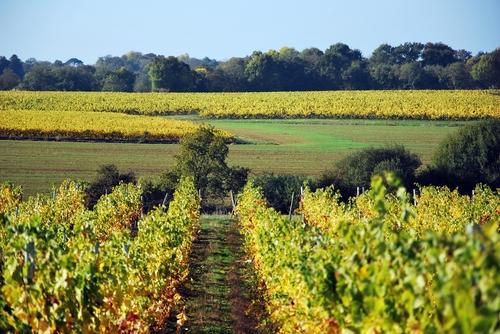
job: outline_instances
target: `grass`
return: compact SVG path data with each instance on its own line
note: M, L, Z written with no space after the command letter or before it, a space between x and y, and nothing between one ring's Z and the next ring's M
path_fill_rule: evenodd
M317 176L330 167L349 152L366 147L401 144L421 156L424 163L429 163L433 152L441 140L465 122L443 121L376 120L340 120L318 119L272 120L208 120L195 117L186 117L191 120L210 124L218 128L230 131L250 144L230 144L229 164L248 167L256 174L268 172ZM112 163L117 165L120 170L133 170L140 176L149 176L158 175L174 163L174 156L178 150L178 144L143 144L121 143L20 141L4 140L0 142L0 180L14 182L23 186L27 194L49 191L51 184L61 182L65 177L92 180L99 165Z
M251 304L252 297L249 293L250 288L246 288L248 283L242 275L243 252L241 248L242 239L236 226L236 221L226 216L202 216L197 237L193 244L193 248L190 258L190 264L188 281L183 287L182 291L187 321L182 327L181 333L256 333L255 329L259 321L253 316L247 315L247 311Z
M229 300L230 287L226 284L225 279L228 269L235 260L233 254L229 251L228 246L223 237L227 234L229 221L220 219L205 219L200 220L200 227L197 240L193 247L190 270L190 282L188 286L189 294L187 299L186 312L188 316L188 320L184 327L191 332L200 333L231 333L230 305Z

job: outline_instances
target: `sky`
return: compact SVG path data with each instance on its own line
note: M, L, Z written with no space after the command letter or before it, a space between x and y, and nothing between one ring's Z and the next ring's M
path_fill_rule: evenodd
M65 60L75 57L93 65L99 56L112 55L118 56L133 51L177 56L186 53L196 58L208 57L221 60L236 56L246 56L257 50L265 51L286 46L301 50L308 47L317 47L323 50L334 43L341 42L362 51L363 55L369 56L376 47L383 43L398 45L405 42L443 42L456 49L465 49L476 53L480 51L491 51L500 46L500 0L343 0L309 0L305 1L285 0L192 0L188 1L150 0L0 0L0 55L9 56L16 53L23 60L33 57L39 60Z

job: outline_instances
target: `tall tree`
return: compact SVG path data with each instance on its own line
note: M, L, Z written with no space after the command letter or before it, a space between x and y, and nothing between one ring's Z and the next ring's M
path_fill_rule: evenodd
M190 55L186 53L177 57L179 61L183 62L189 65L191 69L195 69L199 67L203 67L211 69L215 68L218 64L218 60L207 58L209 57L204 57L203 59L193 58L189 56Z
M222 62L217 66L215 70L217 73L214 72L214 77L209 74L209 78L211 77L218 81L215 83L209 83L209 88L212 84L216 90L225 91L243 91L248 90L248 84L245 73L245 70L247 59L243 58L234 57L225 62Z
M434 167L443 174L448 176L449 186L454 187L458 186L468 192L473 189L477 183L483 183L488 185L495 189L500 187L500 121L496 120L490 120L477 123L470 124L450 135L440 144L433 158L433 163Z
M300 55L300 54L296 49L288 47L282 47L278 52L278 58L283 61L288 62L293 62L297 61Z
M382 64L389 65L398 63L398 55L395 48L388 44L382 44L374 50L369 60L372 65Z
M421 65L421 64L415 62L404 64L400 66L399 75L399 79L402 85L402 88L407 89L420 89L424 87L425 79L425 73Z
M56 90L71 91L89 91L93 90L95 86L94 67L82 65L78 67L66 66L57 67L53 70L56 77Z
M51 64L42 63L38 63L32 67L31 71L27 73L22 83L22 88L28 90L48 90L46 91L56 90L56 85L57 79L55 74L52 69Z
M455 59L460 62L465 62L472 57L472 53L469 51L462 49L455 51Z
M151 82L148 73L145 73L141 71L137 74L134 82L133 91L136 92L150 92L151 90Z
M95 65L96 71L99 72L105 73L115 71L123 67L126 65L124 60L120 57L114 57L110 55L108 55L103 57L99 57Z
M224 197L230 189L236 192L242 188L246 181L248 169L237 167L232 168L227 165L226 161L229 151L228 147L223 138L216 133L212 128L202 127L192 134L186 136L181 140L179 153L176 156L176 162L174 166L164 177L164 178L176 181L182 176L193 176L196 187L201 191L202 198Z
M395 89L400 87L399 76L399 65L378 64L376 65L371 65L369 71L370 71L370 75L372 79L374 87L380 89Z
M148 72L152 85L152 91L170 91L174 92L195 90L196 77L194 73L187 64L181 62L175 57L170 56L166 58L162 56L159 56L150 64Z
M396 59L398 64L403 64L420 61L423 56L424 44L416 42L407 42L398 46L393 50L396 55Z
M76 58L69 58L63 65L76 67L84 65L83 61L80 60Z
M270 90L278 90L282 89L280 77L281 72L283 69L280 65L279 59L271 54L259 52L254 52L247 62L245 69L245 74L252 89L261 91Z
M360 51L355 49L354 50L350 49L348 45L342 43L338 43L329 47L324 53L320 66L320 73L329 83L328 88L338 89L344 87L342 77L342 73L350 67L352 62L359 61L363 59Z
M0 90L9 90L14 88L18 86L21 81L21 79L9 68L8 68L4 70L2 74L0 74Z
M5 69L9 68L10 62L6 57L2 56L0 56L0 74L2 74Z
M479 56L479 58L472 67L471 72L472 77L483 87L500 88L500 48L499 48L490 53L484 54Z
M119 70L111 72L106 75L102 89L104 91L130 92L134 90L135 75L131 72L124 68L120 68Z
M369 89L371 86L371 79L370 74L368 70L368 66L366 61L353 61L347 69L342 72L342 78L344 82L344 88L353 90L360 89Z
M321 60L324 54L323 51L316 48L307 48L300 53L300 57L303 61L304 71L304 76L306 81L305 86L312 90L324 89L325 82L321 76L320 71Z
M95 68L92 66L87 66L85 65L77 67L57 65L41 62L35 64L32 68L26 75L22 83L21 87L28 90L46 90L75 91L89 91L94 90L96 86L95 81Z
M424 47L422 54L422 61L424 65L437 65L446 66L456 61L455 54L457 53L451 47L443 43L427 43Z
M15 54L10 57L9 62L10 62L9 67L15 74L21 78L23 78L25 73L24 70L23 65L20 59Z
M472 87L473 82L472 77L470 73L467 69L465 63L461 62L456 62L451 64L444 69L444 73L446 78L446 88L455 89L468 89Z

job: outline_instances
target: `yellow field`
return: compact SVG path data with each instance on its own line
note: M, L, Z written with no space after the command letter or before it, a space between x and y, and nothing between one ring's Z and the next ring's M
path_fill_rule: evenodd
M0 110L51 110L74 111L115 112L134 114L182 114L197 113L204 117L225 118L301 118L305 117L346 118L369 118L428 119L475 119L500 117L500 90L456 90L454 91L352 91L306 92L240 93L114 93L92 92L0 92Z
M174 120L164 118L101 112L48 111L32 110L2 110L0 114L0 136L4 138L25 138L40 139L45 138L91 140L121 140L128 141L132 140L153 141L177 141L186 134L195 131L199 126L191 122ZM224 134L229 137L229 133Z

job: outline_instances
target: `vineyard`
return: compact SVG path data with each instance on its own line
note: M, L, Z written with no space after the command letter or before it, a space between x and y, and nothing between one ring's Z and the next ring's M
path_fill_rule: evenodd
M0 334L500 334L500 0L452 1L205 1L190 4L180 1L0 1L0 213Z
M203 117L218 118L370 118L391 119L457 119L464 120L500 117L500 93L495 90L461 90L448 91L430 90L428 91L347 91L248 93L96 93L74 92L0 92L0 110L69 111L116 112L120 113L154 115L197 114Z
M260 190L250 182L240 195L236 209L247 255L253 268L257 281L250 280L261 293L270 320L280 333L428 333L490 333L498 329L500 303L498 297L500 251L499 247L500 193L478 185L471 197L440 187L422 187L414 195L408 194L392 174L374 177L370 190L344 203L332 188L303 191L297 215L290 219L269 208ZM198 303L223 303L220 299L209 301L195 295L187 307L179 286L187 282L188 268L195 261L205 261L228 251L222 236L207 248L205 236L199 236L195 253L190 252L199 220L199 197L191 179L183 178L167 210L161 206L143 215L140 186L122 183L110 193L101 197L92 210L85 209L83 184L67 180L49 196L38 195L23 201L21 188L5 184L0 189L0 332L148 332L160 329L165 319L174 317L181 328L186 320L192 328L203 328L203 317L194 319L192 313L203 314ZM220 283L209 272L202 274L208 264L198 265L196 273ZM201 293L211 288L198 278L195 288ZM216 225L202 229L214 239L218 233ZM229 298L228 287L221 286L216 298ZM219 273L229 270L224 261L214 266ZM218 227L227 238L229 222L224 222ZM230 328L227 314L219 312L220 321ZM201 255L215 247L209 258ZM230 277L221 281L229 285Z
M231 332L236 328L284 333L496 333L500 328L499 268L500 258L500 191L479 185L468 196L444 187L421 187L410 194L392 173L373 177L370 189L343 203L340 193L332 188L301 190L299 209L287 217L269 207L262 191L250 181L235 201L232 191L243 177L223 179L228 167L225 163L228 146L210 146L209 150L184 140L180 152L189 153L180 175L195 175L181 180L167 208L162 205L144 213L142 196L149 193L139 185L121 183L103 195L92 208L85 207L87 183L66 180L50 194L32 196L24 200L21 188L8 184L0 185L0 332L79 333L163 333L173 329L195 332ZM238 147L241 157L266 171L272 170L265 162L311 174L311 164L318 169L331 158L322 150L357 149L376 143L406 143L426 152L464 120L500 118L500 92L499 91L361 91L254 93L128 93L0 92L0 138L106 141L175 142L198 129L203 120L224 130L215 130L228 141L244 137L250 144ZM165 169L161 156L178 152L178 144L148 152L148 146L125 143L53 143L4 141L4 169L40 177L39 166L54 174L65 170L92 169L123 146L123 156L142 167L152 161ZM196 178L201 169L209 191L220 182L225 184L220 196L231 188L230 202L236 215L200 217L202 187ZM372 118L405 120L248 120L246 124L241 118ZM11 147L27 146L23 165L12 159ZM214 166L202 151L213 153L224 172L201 168ZM164 196L163 184L150 183L148 187ZM165 115L198 114L181 120ZM42 149L49 151L44 161L37 155ZM67 151L55 151L56 145L68 147ZM166 178L178 177L167 169ZM226 131L239 131L239 138Z
M41 139L78 140L120 141L163 142L176 142L185 135L194 132L199 126L192 122L154 117L101 112L50 111L32 110L2 110L1 114L0 129L0 137L16 139ZM232 138L229 133L221 131L220 133L227 138Z
M498 331L500 303L498 296L500 252L498 228L500 221L500 194L484 187L477 187L473 198L444 188L424 187L413 199L389 173L385 178L374 177L370 191L357 197L346 204L339 201L339 196L331 188L312 192L306 189L302 197L300 212L303 218L290 220L268 207L259 189L248 183L241 196L237 209L240 216L246 247L264 291L268 311L273 322L277 324L281 333L490 333Z
M146 332L162 323L180 299L177 289L187 276L188 258L198 219L199 199L191 179L185 178L176 191L167 211L162 206L142 216L141 187L130 184L122 184L114 188L113 192L102 197L92 211L84 208L84 193L80 184L72 181L66 181L49 196L30 197L27 201L22 201L21 189L4 184L0 191L0 332L77 333L135 333ZM181 323L183 318L182 313L177 315Z

